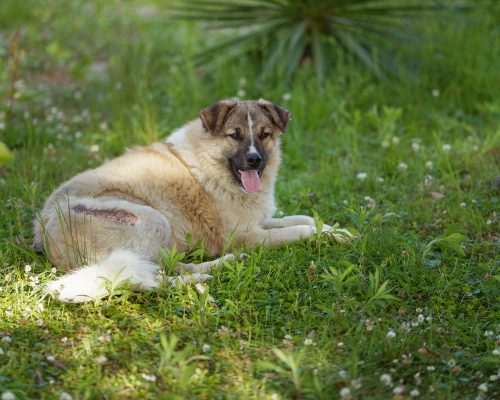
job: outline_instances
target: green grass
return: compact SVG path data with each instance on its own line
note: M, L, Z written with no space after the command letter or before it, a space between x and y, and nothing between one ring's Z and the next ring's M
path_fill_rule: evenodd
M11 392L19 398L81 398L187 398L336 399L349 387L351 398L406 398L417 388L421 398L499 398L500 356L493 352L500 347L498 220L500 125L500 44L496 10L471 13L457 26L441 20L419 28L435 38L422 43L414 75L397 82L375 82L370 74L346 59L341 61L319 95L314 68L305 66L289 88L281 82L258 82L258 73L246 59L228 64L216 61L215 70L193 66L189 58L212 40L199 26L169 23L165 2L117 1L2 1L0 5L0 107L0 138L14 153L14 159L0 169L0 393ZM161 139L213 101L238 95L247 98L264 97L289 108L294 118L283 139L284 159L277 190L280 214L317 213L323 221L353 227L360 231L360 240L340 246L323 237L272 250L258 249L244 262L229 264L215 274L209 290L217 305L190 287L175 289L165 287L146 294L118 293L101 302L78 306L61 304L43 295L43 283L55 277L46 258L31 251L32 220L53 188L74 174L121 153L125 148ZM20 28L19 67L12 69L9 40ZM391 374L392 386L381 383L382 374ZM442 199L432 199L430 192L444 194ZM486 382L487 393L477 388Z

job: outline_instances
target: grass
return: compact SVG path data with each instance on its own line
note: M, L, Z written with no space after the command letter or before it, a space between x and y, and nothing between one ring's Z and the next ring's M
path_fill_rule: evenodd
M251 63L243 59L228 65L216 60L214 70L194 67L189 58L211 41L200 26L167 23L165 2L117 1L3 1L0 6L0 94L2 102L0 139L14 152L14 158L0 170L0 337L0 394L13 393L18 398L256 398L260 399L403 398L498 398L499 349L498 195L500 40L495 33L498 8L471 13L458 26L435 20L419 29L438 36L422 43L414 75L397 82L376 83L370 74L344 58L319 95L313 66L303 68L292 85L259 81ZM45 296L42 285L56 275L44 256L31 251L31 222L52 189L73 175L121 153L124 148L161 139L217 99L236 95L247 98L264 97L288 107L294 118L283 139L284 161L276 191L281 214L316 213L323 221L357 228L361 240L340 246L323 236L274 250L256 249L247 261L230 263L217 272L208 289L216 304L190 287L135 294L125 290L103 301L81 306L60 304ZM13 64L12 36L19 28L18 62Z

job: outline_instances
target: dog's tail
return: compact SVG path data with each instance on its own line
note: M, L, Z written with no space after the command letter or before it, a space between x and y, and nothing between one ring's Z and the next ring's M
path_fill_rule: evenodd
M63 302L79 303L97 300L110 294L114 288L127 281L130 283L132 289L142 291L156 288L161 284L162 279L168 282L173 286L201 283L210 280L213 276L202 273L197 273L172 277L168 276L163 277L159 274L160 266L149 261L129 249L116 249L99 263L85 266L56 280L49 282L47 286L48 292Z
M117 249L112 252L105 258L101 262L94 264L82 267L77 270L58 279L47 283L48 291L61 301L78 303L96 300L109 294L111 289L125 281L129 281L132 287L138 290L148 290L159 286L160 281L156 278L160 267L157 265L148 261L139 255L130 250L124 249Z

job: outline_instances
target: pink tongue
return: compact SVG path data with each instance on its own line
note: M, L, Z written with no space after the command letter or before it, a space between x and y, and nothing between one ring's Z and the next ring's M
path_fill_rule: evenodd
M257 191L260 190L261 185L260 183L260 179L257 170L250 170L246 171L240 171L242 183L245 190L246 191L252 193Z

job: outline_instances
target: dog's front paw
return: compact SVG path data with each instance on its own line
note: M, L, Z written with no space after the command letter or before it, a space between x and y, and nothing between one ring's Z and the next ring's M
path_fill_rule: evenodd
M346 242L350 240L354 240L358 238L357 236L352 234L349 230L341 228L337 228L339 227L337 225L331 226L324 224L321 232L330 236L335 239L338 243L342 243Z

